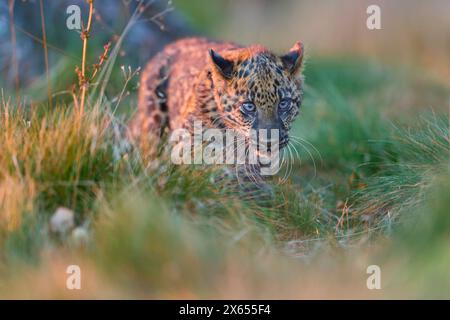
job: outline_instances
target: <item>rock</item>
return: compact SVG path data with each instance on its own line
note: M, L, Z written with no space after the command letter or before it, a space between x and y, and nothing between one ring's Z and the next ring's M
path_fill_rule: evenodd
M79 246L84 246L88 243L89 239L89 233L86 227L83 227L79 226L81 227L76 227L76 228L72 230L71 237L71 241L74 245Z
M50 220L50 230L55 233L64 234L65 234L74 228L75 224L74 219L74 212L67 208L61 207L56 210L56 211L53 215Z

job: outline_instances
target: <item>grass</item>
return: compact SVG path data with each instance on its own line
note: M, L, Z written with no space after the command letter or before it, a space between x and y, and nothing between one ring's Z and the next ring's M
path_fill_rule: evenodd
M448 290L433 290L437 284L449 284L448 217L449 152L448 115L439 108L434 110L398 107L397 113L390 110L405 103L402 98L416 105L429 95L444 108L449 95L440 84L408 72L362 59L311 58L305 71L307 87L302 113L293 130L292 154L300 155L287 170L288 180L283 184L281 175L271 180L275 197L264 202L244 195L227 183L214 181L215 168L172 165L166 152L155 158L121 135L128 111L116 113L117 106L126 110L122 88L109 100L104 94L108 84L123 81L135 96L135 71L120 79L120 68L113 64L118 51L117 45L99 72L95 93L86 96L86 105L82 117L69 99L48 101L29 108L10 100L5 92L1 97L0 130L0 297L69 298L332 298L427 297L427 293L439 298L448 297ZM74 211L76 229L64 234L52 233L48 222L60 206ZM366 267L371 264L381 265L383 274L383 290L375 292L366 289ZM83 289L76 292L65 289L65 269L72 264L81 265Z
M189 166L180 167L170 164L165 155L146 163L142 149L131 148L117 137L119 119L96 108L87 110L82 120L72 107L64 105L27 109L15 107L3 97L0 136L1 151L0 216L1 278L19 291L2 291L5 296L22 296L20 274L46 278L50 276L43 268L54 270L71 261L79 261L101 283L90 291L84 291L83 297L102 297L114 282L114 297L314 297L306 292L296 292L299 281L289 281L288 276L300 273L316 279L324 273L358 269L351 257L370 260L379 256L386 257L398 251L420 254L413 248L439 242L434 237L435 229L444 232L446 223L436 223L433 217L444 209L427 208L427 199L435 197L433 186L448 164L448 123L444 116L424 116L415 125L398 127L364 102L364 91L385 81L388 76L377 75L352 96L339 78L325 77L326 81L311 75L302 117L295 128L295 134L310 142L298 147L303 163L295 163L287 183L274 186L275 197L268 205L243 197L227 185L213 182L213 171ZM77 225L88 230L88 242L80 245L73 234L58 237L48 229L48 220L59 206L74 209ZM429 214L427 227L422 233L428 240L406 242L408 233L398 229L422 216L409 214L424 207ZM54 279L45 288L36 288L31 296L72 297L69 292L61 292L60 283ZM356 277L349 279L348 296L370 297L372 293L361 291ZM309 65L316 74L330 69L329 63ZM278 295L268 288L274 283L289 288L285 293ZM337 292L343 284L335 279L326 286ZM332 269L321 270L324 263L333 265ZM398 260L394 258L378 258L380 262ZM425 285L428 274L421 271ZM359 253L369 247L368 255ZM392 289L389 294L403 294ZM408 248L398 249L402 242Z

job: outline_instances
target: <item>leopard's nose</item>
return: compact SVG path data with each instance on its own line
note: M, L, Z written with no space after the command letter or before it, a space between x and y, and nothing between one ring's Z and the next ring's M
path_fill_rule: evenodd
M289 139L287 132L285 130L277 128L273 128L271 129L265 129L265 131L259 131L257 137L257 141L261 148L265 148L269 151L276 147L277 149L281 149L288 143Z

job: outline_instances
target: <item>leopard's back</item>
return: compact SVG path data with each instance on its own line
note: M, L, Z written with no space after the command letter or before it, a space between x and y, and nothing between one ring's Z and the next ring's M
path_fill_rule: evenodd
M182 126L184 122L183 117L188 114L189 100L195 92L194 87L200 82L199 78L207 66L207 62L209 49L224 50L237 47L234 43L211 41L205 38L186 38L170 44L149 61L141 74L138 97L138 106L137 113L133 119L131 125L133 135L138 136L150 131L159 131L165 128L174 129Z

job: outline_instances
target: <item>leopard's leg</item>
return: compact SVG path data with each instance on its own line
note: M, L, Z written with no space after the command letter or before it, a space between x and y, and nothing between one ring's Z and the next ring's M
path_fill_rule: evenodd
M238 195L242 199L259 202L259 204L266 205L270 205L273 199L274 193L272 186L266 182L263 176L259 172L259 168L255 166L243 165L229 165L224 167L217 173L215 182L220 182L229 191Z
M247 197L256 200L260 202L271 200L273 195L273 191L272 187L261 174L260 167L257 165L243 164L245 165L239 165L235 167L236 178L240 187L240 189L244 191Z

